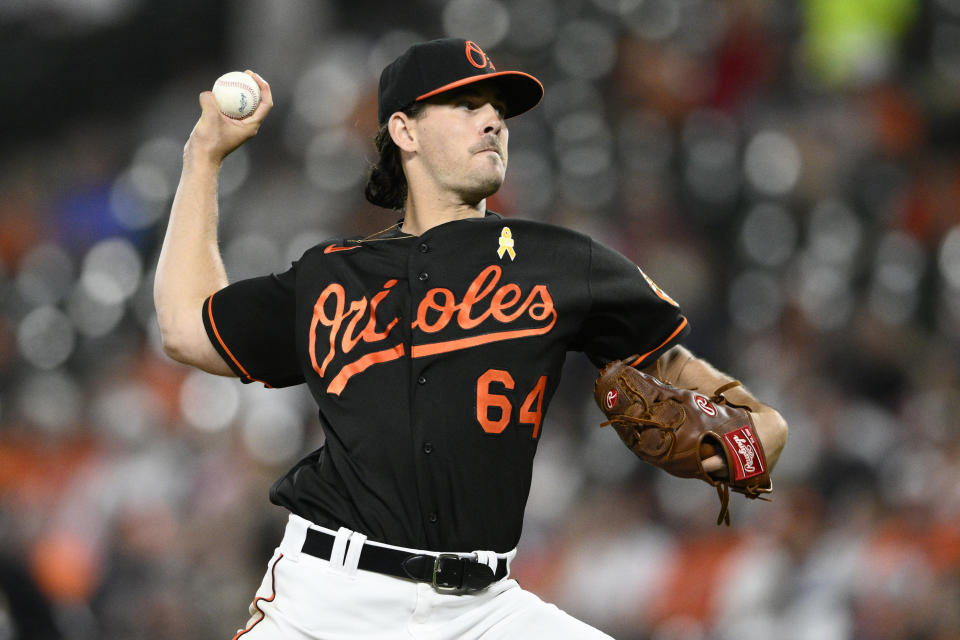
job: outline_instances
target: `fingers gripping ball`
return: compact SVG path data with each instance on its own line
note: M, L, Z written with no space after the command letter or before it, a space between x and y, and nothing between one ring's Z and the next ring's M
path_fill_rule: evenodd
M722 386L709 398L693 390L673 387L620 361L613 361L602 370L595 384L595 400L609 420L601 426L611 425L627 447L642 459L678 477L702 479L716 488L722 505L716 524L729 523L729 493L731 489L753 499L773 490L762 445L759 439L749 409L728 403L722 393L740 382L732 382ZM705 459L719 453L726 461L728 476L721 479L706 472L703 464Z
M214 84L212 91L221 112L228 117L236 119L242 119L247 117L255 111L260 102L261 95L259 86L253 78L241 71L233 71L220 76Z

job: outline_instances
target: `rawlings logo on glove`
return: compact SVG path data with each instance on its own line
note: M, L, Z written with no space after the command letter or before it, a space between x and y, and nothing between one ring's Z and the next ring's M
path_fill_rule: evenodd
M728 403L722 393L740 382L732 382L722 386L709 398L692 390L673 387L620 361L613 361L602 370L595 384L595 401L609 419L600 426L612 425L624 443L640 458L678 477L701 479L715 487L722 505L716 524L729 523L729 491L734 490L753 500L773 490L761 442L757 436L750 410ZM728 477L717 477L704 470L703 461L714 455L721 455L726 461Z
M762 453L759 442L755 438L751 430L746 426L734 432L723 434L724 439L735 455L733 459L734 463L735 480L743 480L758 475L764 472Z

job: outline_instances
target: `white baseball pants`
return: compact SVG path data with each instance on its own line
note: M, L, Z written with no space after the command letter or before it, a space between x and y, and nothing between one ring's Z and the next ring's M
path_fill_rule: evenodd
M524 639L529 640L611 639L607 635L582 622L520 587L515 580L504 578L482 591L461 595L439 593L429 585L355 568L364 536L343 529L335 532L318 527L295 515L291 515L282 541L270 561L262 583L250 608L251 617L245 628L238 631L233 640L339 640L343 639L410 640ZM300 552L308 526L336 535L342 554L334 553L342 562L327 561Z

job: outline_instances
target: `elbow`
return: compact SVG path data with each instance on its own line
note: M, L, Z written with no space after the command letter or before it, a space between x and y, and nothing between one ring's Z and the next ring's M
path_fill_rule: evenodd
M232 376L236 375L213 347L199 314L192 313L189 309L180 314L158 314L162 351L174 361L217 375Z
M168 330L164 330L161 324L161 344L164 354L173 360L181 363L188 364L187 351L183 338L174 331Z
M175 361L185 364L189 364L187 360L185 350L178 344L164 339L162 342L162 349L165 355Z
M178 322L176 313L163 313L158 309L157 317L162 349L165 355L178 362L185 364L190 364L190 333L182 322Z

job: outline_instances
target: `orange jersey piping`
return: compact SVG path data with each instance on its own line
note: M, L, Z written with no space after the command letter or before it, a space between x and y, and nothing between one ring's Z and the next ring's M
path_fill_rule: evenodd
M673 340L687 326L688 322L687 317L682 317L682 321L678 326L671 334L668 338L655 348L638 357L630 363L630 366L635 367L650 355L662 348Z
M214 293L208 298L207 305L207 314L214 333L219 343L235 365L237 366L247 379L264 384L265 387L272 388L270 384L252 377L239 362L224 342L217 328L212 311L212 300Z

